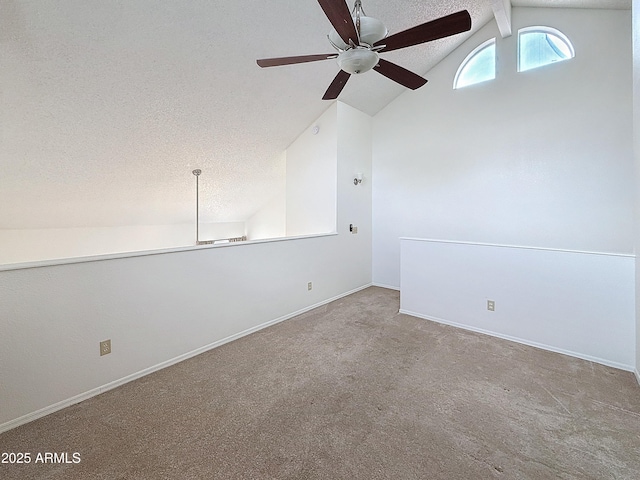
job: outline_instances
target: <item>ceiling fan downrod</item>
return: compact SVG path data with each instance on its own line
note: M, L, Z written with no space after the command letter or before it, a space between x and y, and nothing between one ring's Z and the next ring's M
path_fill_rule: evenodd
M354 9L352 13L352 17L354 18L355 22L356 31L358 35L358 43L360 43L361 25L361 15L367 16L362 7L361 0L355 0Z

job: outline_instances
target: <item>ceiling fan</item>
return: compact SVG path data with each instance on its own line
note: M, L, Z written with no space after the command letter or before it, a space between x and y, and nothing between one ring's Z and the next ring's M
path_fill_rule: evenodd
M366 15L362 8L361 0L355 0L354 8L351 14L345 0L317 0L333 27L328 36L329 41L338 53L259 59L256 63L261 67L268 67L310 62L328 59L336 59L341 69L323 96L323 100L331 100L337 98L352 74L360 74L372 69L392 80L408 88L415 90L426 83L426 79L400 66L379 57L379 53L400 49L443 38L470 30L471 20L469 13L465 10L428 22L389 36L386 28L381 21Z

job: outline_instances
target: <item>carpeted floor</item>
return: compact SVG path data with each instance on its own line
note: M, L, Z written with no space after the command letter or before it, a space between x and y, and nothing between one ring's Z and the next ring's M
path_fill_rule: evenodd
M399 292L373 287L261 331L31 423L0 435L0 452L32 452L31 465L0 465L0 479L429 479L640 479L640 388L631 373L399 314ZM79 454L80 463L52 464L33 463L36 454L47 452Z

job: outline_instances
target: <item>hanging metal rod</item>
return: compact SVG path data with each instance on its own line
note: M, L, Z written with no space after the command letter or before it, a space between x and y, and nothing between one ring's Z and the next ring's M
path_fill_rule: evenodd
M202 172L199 168L191 171L196 178L196 234L196 245L211 244L215 242L213 240L207 241L200 241L199 238L199 177Z

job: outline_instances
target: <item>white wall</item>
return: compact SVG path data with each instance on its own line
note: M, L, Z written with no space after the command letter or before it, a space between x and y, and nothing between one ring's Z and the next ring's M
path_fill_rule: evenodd
M248 240L266 239L284 237L286 236L286 192L283 191L278 193L268 202L264 205L251 217L246 221L246 235Z
M337 144L337 102L331 105L319 119L310 126L287 148L286 157L286 236L293 236L331 232L335 231L336 225L336 166ZM318 134L314 134L313 126L319 126Z
M502 40L493 21L484 27L427 74L430 83L415 92L407 91L373 118L373 225L373 283L397 287L399 283L399 237L403 236L607 252L633 253L633 177L631 112L631 20L629 11L575 9L513 8L513 30L532 25L547 25L561 30L572 40L577 54L574 59L523 73L516 73L516 35ZM478 44L497 36L498 73L495 81L452 91L453 78L460 63Z
M275 186L274 192L272 198L258 209L245 223L245 234L249 240L277 238L286 236L286 159L287 153L285 149L278 157L277 164L281 167L282 173L282 183Z
M108 227L62 228L8 230L0 228L0 265L18 263L138 251L161 249L195 245L195 219L193 224L116 226ZM245 222L227 222L223 223L205 223L200 225L200 240L236 237L244 235L245 229Z
M401 312L428 319L500 337L632 371L635 365L635 319L634 256L614 255L492 245L410 239L402 239L401 244ZM491 299L494 303L495 311L489 311L486 304Z
M338 134L337 138L338 166L338 187L342 194L342 199L353 206L350 210L338 208L337 217L337 231L346 234L349 238L348 247L350 252L348 261L356 271L366 271L371 277L372 239L372 188L371 177L372 167L371 163L372 147L372 118L350 106L337 101ZM363 182L356 186L353 182L355 173L363 173ZM357 227L357 234L350 233L349 228L350 224Z
M363 147L371 144L371 118L342 105L338 110L338 119L350 120L337 140L337 205L341 221L335 235L239 245L202 247L187 251L33 268L0 271L0 406L0 431L7 429L112 386L133 376L271 321L281 319L371 283L371 234L350 235L347 221L359 225L362 232L371 232L370 190L357 188L352 184L352 172L356 170L371 171L370 151ZM99 341L112 339L112 355L98 356ZM308 281L313 281L313 290L307 291ZM359 152L354 157L345 154L352 151Z
M640 252L640 0L633 0L633 8L632 12L633 16L633 94L633 118L635 169L636 210L635 251L637 256ZM636 372L636 377L640 383L640 262L636 261Z

